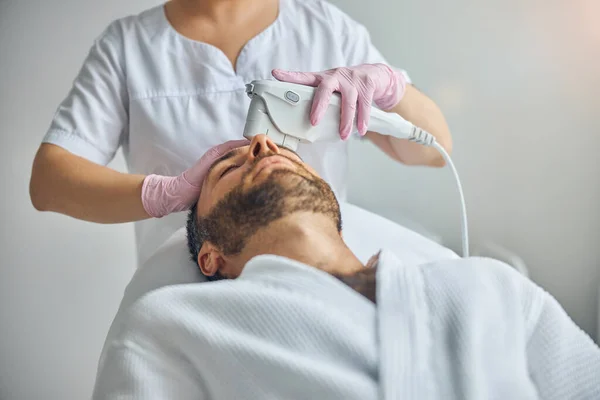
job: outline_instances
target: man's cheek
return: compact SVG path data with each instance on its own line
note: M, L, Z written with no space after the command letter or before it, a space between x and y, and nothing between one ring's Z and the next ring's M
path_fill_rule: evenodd
M318 178L320 178L319 174L309 165L307 164L305 164L303 165L306 170L307 171L312 175L313 175Z
M213 206L216 204L234 189L240 183L241 179L241 175L233 173L230 173L221 179L214 189L211 195L211 205ZM238 176L232 176L236 174Z

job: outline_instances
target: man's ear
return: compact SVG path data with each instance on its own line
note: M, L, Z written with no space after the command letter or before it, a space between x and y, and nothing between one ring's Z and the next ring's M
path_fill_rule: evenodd
M224 259L222 254L218 248L213 244L208 242L204 242L199 252L198 257L198 264L203 274L207 276L213 276L223 268L224 264Z

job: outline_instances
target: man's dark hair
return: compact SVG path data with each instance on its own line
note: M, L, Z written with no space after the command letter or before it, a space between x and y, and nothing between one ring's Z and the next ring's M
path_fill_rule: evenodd
M197 202L188 213L186 226L188 247L191 258L194 263L199 266L198 261L198 257L203 244L208 238L208 233L204 226L198 218L197 211ZM206 276L207 280L212 281L224 279L224 278L218 271L212 276Z

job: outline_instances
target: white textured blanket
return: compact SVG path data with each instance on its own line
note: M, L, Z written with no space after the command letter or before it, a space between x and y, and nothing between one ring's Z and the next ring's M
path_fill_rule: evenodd
M100 365L94 395L95 399L409 399L600 399L600 350L568 317L552 297L510 268L494 261L482 259L450 260L417 267L403 265L392 253L384 251L381 255L377 275L377 306L333 277L319 270L281 257L261 256L250 261L240 278L234 281L171 286L149 293L136 302L110 342Z

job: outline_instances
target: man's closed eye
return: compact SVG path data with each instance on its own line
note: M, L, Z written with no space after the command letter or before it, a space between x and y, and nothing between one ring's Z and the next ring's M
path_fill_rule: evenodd
M221 173L220 178L221 178L231 171L239 167L238 165L234 164L224 169L225 170Z

